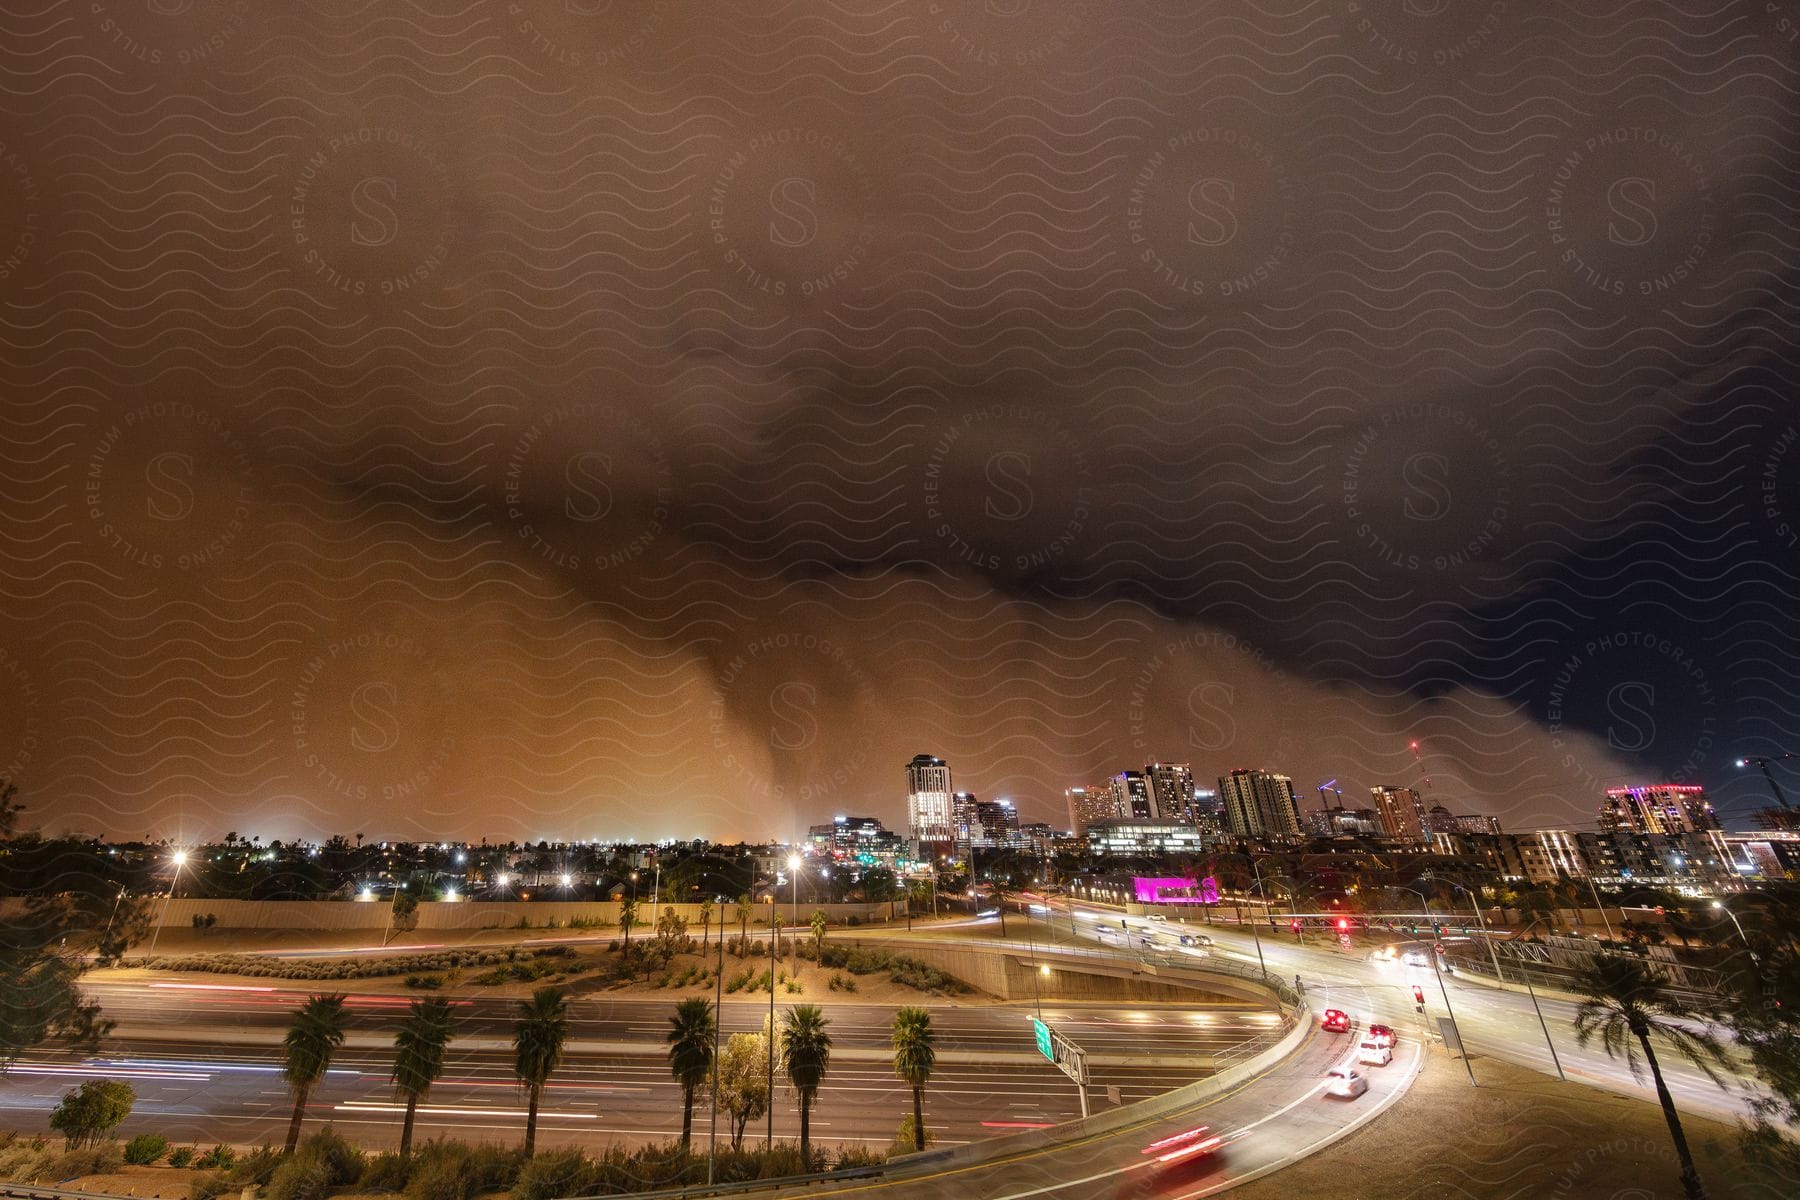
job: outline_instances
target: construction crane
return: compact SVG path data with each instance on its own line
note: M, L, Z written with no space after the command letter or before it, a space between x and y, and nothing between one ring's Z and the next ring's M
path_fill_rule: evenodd
M1759 768L1775 797L1778 804L1782 810L1791 810L1791 806L1769 768L1770 761L1778 762L1799 757L1791 752L1766 756L1754 756L1737 759L1735 765L1740 768L1753 765Z
M1410 747L1421 781L1419 793L1422 798L1430 788L1431 782L1429 775L1425 773L1422 763L1420 745L1417 740L1411 740Z

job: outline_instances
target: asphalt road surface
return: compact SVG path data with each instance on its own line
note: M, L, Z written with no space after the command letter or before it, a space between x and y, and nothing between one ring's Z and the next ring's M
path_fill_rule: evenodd
M0 1081L0 1125L37 1130L62 1094L88 1077L121 1078L138 1090L137 1107L121 1133L156 1131L182 1142L254 1144L282 1139L292 1102L279 1074L279 1045L290 1012L308 991L291 985L200 985L174 981L88 986L118 1027L100 1059L79 1062L44 1054L30 1056ZM545 1144L676 1137L681 1127L680 1094L667 1072L662 1041L674 1000L588 997L573 999L569 1053L551 1083L539 1130ZM1081 1115L1076 1087L1036 1053L1028 1009L1010 1006L934 1006L940 1064L928 1093L928 1128L945 1145L1060 1123ZM1107 1086L1118 1087L1120 1104L1156 1096L1208 1074L1207 1057L1271 1041L1281 1032L1275 1015L1244 1009L1191 1009L1178 1006L1045 1006L1043 1017L1090 1052L1096 1108L1108 1107ZM445 1074L418 1115L418 1135L510 1141L523 1131L523 1100L510 1071L511 1000L455 997L458 1023ZM888 1059L891 1006L840 1003L827 1006L836 1057L814 1113L813 1132L820 1141L889 1144L911 1095L893 1075ZM358 993L350 980L351 1034L309 1107L309 1121L329 1120L368 1146L397 1142L400 1114L389 1080L392 1034L411 997ZM724 1032L759 1030L768 1011L767 997L725 1002ZM797 1113L784 1087L776 1102L775 1137L797 1137ZM695 1126L704 1135L708 1117L701 1109Z
M1551 1074L1557 1073L1545 1029L1566 1077L1656 1102L1650 1078L1635 1080L1624 1058L1612 1059L1597 1044L1587 1049L1576 1045L1573 1024L1577 1003L1538 994L1544 1024L1540 1025L1529 996L1446 975L1440 990L1438 975L1429 967L1409 967L1398 961L1374 961L1371 954L1387 941L1358 935L1346 950L1331 936L1308 930L1306 944L1297 944L1284 923L1279 932L1260 930L1261 952L1269 970L1288 980L1299 975L1306 987L1306 998L1315 1011L1334 1005L1366 1020L1376 1003L1393 1017L1396 1030L1435 1036L1439 1018L1446 1017L1445 991L1462 1039L1475 1054L1474 1072L1479 1081L1479 1057L1485 1055ZM1076 938L1069 935L1068 902L1058 898L1050 930L1065 942L1142 952L1142 939L1149 938L1159 953L1190 953L1178 945L1179 932L1203 932L1215 940L1211 953L1249 966L1258 963L1256 945L1247 927L1193 920L1183 924L1122 917L1118 910L1076 902ZM1749 1113L1748 1076L1727 1077L1723 1090L1672 1051L1657 1056L1672 1094L1681 1109L1728 1122ZM1415 985L1425 993L1425 1013L1416 1013L1412 990ZM1411 944L1429 951L1429 940ZM1041 917L1035 928L1047 929ZM1119 929L1123 918L1130 932Z

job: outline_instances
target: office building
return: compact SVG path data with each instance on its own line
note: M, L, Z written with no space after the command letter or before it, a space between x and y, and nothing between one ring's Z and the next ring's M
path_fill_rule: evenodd
M1197 853L1201 848L1200 834L1192 826L1180 821L1150 821L1112 819L1091 824L1086 834L1088 853L1096 857L1148 857L1168 854Z
M1259 837L1272 840L1297 839L1303 835L1297 798L1290 777L1265 771L1239 768L1218 780L1218 793L1222 801L1228 833L1235 837Z
M907 788L908 835L920 860L928 860L950 853L954 847L951 771L944 759L922 754L914 757L907 765Z

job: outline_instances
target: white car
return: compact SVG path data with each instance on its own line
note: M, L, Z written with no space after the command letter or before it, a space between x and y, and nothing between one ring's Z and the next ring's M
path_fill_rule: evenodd
M1149 914L1146 919L1152 922L1166 922L1167 920L1166 915L1156 914Z
M1393 1055L1390 1047L1377 1040L1366 1040L1360 1043L1358 1050L1358 1061L1363 1064L1381 1066L1385 1066L1391 1063Z
M1405 951L1402 960L1405 965L1411 967L1424 968L1429 966L1430 962L1425 952L1416 949Z
M1346 1066L1333 1067L1327 1074L1326 1095L1347 1099L1355 1099L1368 1091L1368 1084L1365 1078L1354 1069Z

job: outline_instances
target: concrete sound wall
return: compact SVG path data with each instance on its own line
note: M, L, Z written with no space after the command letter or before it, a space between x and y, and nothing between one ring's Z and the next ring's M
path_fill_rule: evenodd
M329 932L382 931L388 927L391 909L389 901L257 901L176 899L152 906L152 917L172 929L191 927L194 916L217 918L213 928ZM568 928L578 922L597 930L617 929L621 905L615 902L456 902L420 902L414 932L528 928ZM886 923L888 904L804 904L776 906L785 928L806 924L815 910L823 911L835 926L854 918L863 923ZM661 904L658 909L672 908L689 921L691 933L700 933L700 905L690 904ZM733 904L714 910L711 927L718 929L722 916L730 929L738 928ZM770 905L757 905L750 921L753 930L768 926ZM638 917L640 928L649 926L653 909L648 899L639 902Z

